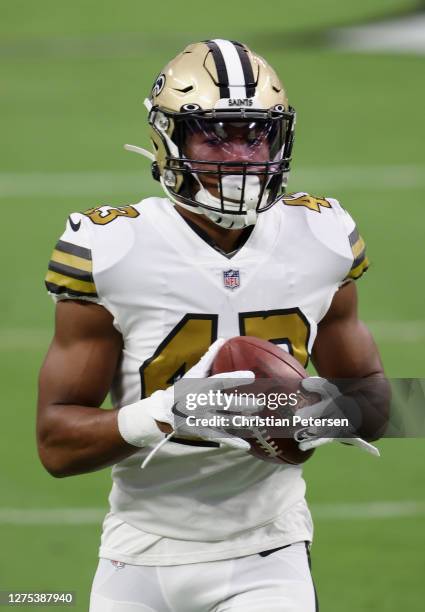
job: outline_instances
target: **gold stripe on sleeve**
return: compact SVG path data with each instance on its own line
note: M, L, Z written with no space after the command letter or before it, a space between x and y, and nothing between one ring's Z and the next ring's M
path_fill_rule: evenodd
M92 261L67 253L62 252L55 249L52 254L51 259L53 262L64 264L71 267L88 272L92 272Z
M94 283L80 280L63 275L59 273L48 270L46 277L46 282L54 284L58 286L67 288L74 292L87 293L92 294L96 294L96 287Z
M358 264L355 268L351 269L347 277L355 280L359 278L368 268L370 264L370 263L367 257L365 257L360 264Z
M352 252L355 260L360 254L365 247L365 243L361 236L360 236L358 240L356 242L352 247Z

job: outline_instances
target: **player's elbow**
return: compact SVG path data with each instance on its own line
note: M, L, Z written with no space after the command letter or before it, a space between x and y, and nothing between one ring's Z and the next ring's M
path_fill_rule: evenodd
M47 445L39 440L38 441L38 454L42 465L50 475L56 478L63 478L72 474L62 457L60 452L51 448Z
M72 475L66 457L64 450L55 438L54 432L47 421L40 420L38 424L37 429L37 447L38 453L41 463L49 474L56 478L61 478Z

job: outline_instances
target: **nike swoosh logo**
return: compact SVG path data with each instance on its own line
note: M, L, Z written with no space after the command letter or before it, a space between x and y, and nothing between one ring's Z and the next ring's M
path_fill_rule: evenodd
M80 229L81 224L81 220L78 221L78 223L74 223L70 215L68 219L70 224L70 225L73 231L76 232Z

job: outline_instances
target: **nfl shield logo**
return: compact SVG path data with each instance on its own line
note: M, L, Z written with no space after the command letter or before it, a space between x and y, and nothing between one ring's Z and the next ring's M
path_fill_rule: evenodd
M235 289L239 287L240 285L240 277L239 270L235 270L231 269L227 271L223 271L223 278L224 286L229 289Z

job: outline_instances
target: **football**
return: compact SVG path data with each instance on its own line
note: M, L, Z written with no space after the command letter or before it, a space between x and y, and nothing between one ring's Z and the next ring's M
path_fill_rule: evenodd
M259 392L271 398L272 391L275 397L277 392L292 398L296 395L296 402L292 402L288 405L272 412L269 407L265 406L259 409L258 415L264 419L270 417L287 416L292 422L292 417L299 408L318 399L300 392L300 381L308 376L307 372L291 354L272 343L255 337L245 336L239 336L228 340L219 351L212 366L211 374L243 370L250 370L254 372L256 380L253 384L246 388L246 392L258 394ZM265 461L278 463L301 464L311 457L314 451L301 451L292 436L291 426L284 431L280 427L263 425L251 428L249 432L241 433L235 430L235 435L242 437L250 443L251 449L250 453L257 458Z

